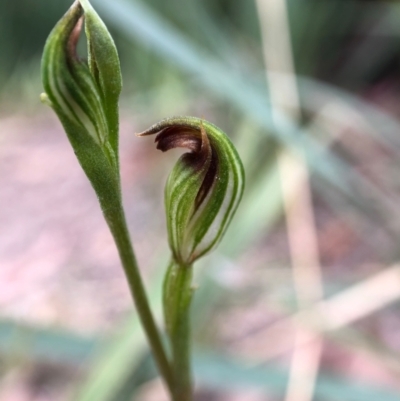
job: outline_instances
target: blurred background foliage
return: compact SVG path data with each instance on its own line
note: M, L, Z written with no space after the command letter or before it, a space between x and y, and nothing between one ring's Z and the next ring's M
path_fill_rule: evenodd
M124 83L121 101L121 132L124 193L133 238L147 278L152 303L160 316L160 286L166 251L162 196L162 184L173 160L157 154L151 145L135 140L131 134L166 116L184 114L199 115L216 123L231 136L244 161L248 182L243 202L220 250L198 266L198 288L193 308L194 356L199 400L388 401L400 399L400 318L398 312L400 293L399 237L400 160L400 5L397 1L327 0L197 0L187 1L91 0L114 37L120 54ZM0 214L1 319L0 324L0 400L159 400L163 398L141 329L131 308L116 254L104 227L88 184L74 169L75 161L61 153L69 144L57 140L63 135L53 115L39 103L41 50L51 29L70 4L69 0L1 0L0 5L0 191L2 210ZM71 252L67 256L51 257L49 249L58 256L63 246ZM73 192L77 202L58 206ZM48 235L53 240L51 249L39 242ZM287 26L280 13L282 5L287 7ZM285 48L285 34L291 38L291 47ZM40 174L54 178L50 185ZM40 214L44 220L31 223Z

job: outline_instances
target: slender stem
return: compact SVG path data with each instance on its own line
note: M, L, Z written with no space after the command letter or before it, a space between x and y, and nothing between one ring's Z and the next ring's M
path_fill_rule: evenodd
M170 392L173 396L174 382L173 373L163 345L149 305L144 287L135 256L131 242L121 201L118 207L110 209L103 208L103 212L115 241L131 292L135 305L149 342L155 359L160 372L163 377Z
M192 278L192 265L182 266L172 260L169 265L164 281L163 294L164 313L166 326L170 341L173 358L173 368L175 380L175 391L174 393L176 401L191 401L193 393L191 368L190 339L190 307L193 291L191 286Z

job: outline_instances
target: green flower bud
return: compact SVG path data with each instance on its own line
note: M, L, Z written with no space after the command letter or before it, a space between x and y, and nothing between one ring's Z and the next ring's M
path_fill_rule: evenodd
M215 247L223 236L240 202L244 187L244 171L242 163L236 150L226 135L214 125L204 120L192 117L174 117L160 122L138 135L142 136L157 134L155 140L158 149L164 152L173 148L185 148L190 151L182 155L169 176L165 189L165 202L169 243L175 260L181 265L188 265Z
M57 24L49 36L44 49L42 61L42 77L45 93L41 96L43 101L52 107L61 121L77 154L79 160L87 173L91 168L86 162L81 160L83 151L82 146L102 150L112 168L118 168L118 99L122 84L118 55L113 41L103 22L91 6L88 0L74 1L70 9ZM88 63L77 56L76 49L84 18L85 24L88 53Z

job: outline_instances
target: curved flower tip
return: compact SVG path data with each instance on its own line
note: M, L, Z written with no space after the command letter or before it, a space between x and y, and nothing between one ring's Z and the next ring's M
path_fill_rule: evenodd
M122 83L117 52L114 43L103 22L91 6L88 0L76 0L67 12L56 25L47 39L42 58L42 79L45 92L41 97L44 102L52 107L60 119L67 133L74 143L79 142L82 136L89 137L102 148L111 148L114 155L117 159L118 127L118 100ZM84 20L87 39L88 61L82 60L77 56L76 49Z
M158 149L164 152L174 148L184 148L189 151L181 156L171 173L168 179L165 190L165 201L169 242L173 255L177 262L185 265L190 264L200 257L214 248L222 238L240 202L244 188L244 171L242 163L235 148L226 135L214 125L202 119L191 117L176 117L162 120L137 136L144 136L157 134L155 140Z

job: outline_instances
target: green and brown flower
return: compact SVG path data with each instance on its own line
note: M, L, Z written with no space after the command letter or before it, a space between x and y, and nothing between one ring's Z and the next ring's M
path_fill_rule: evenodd
M242 163L236 150L226 134L214 125L202 119L191 117L175 117L161 121L138 135L142 136L157 134L155 141L159 150L165 151L175 148L184 148L189 150L178 161L169 176L165 189L165 202L169 243L175 260L182 265L188 265L214 248L222 238L240 202L244 188L244 171Z

